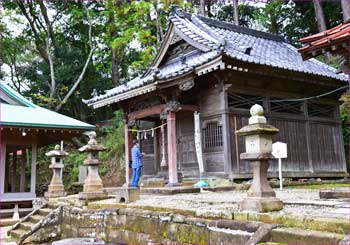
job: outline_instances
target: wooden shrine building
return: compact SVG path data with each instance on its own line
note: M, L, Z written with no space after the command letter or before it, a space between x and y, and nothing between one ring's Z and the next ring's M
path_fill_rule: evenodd
M338 177L346 175L346 169L338 100L347 79L344 74L337 74L336 70L314 59L304 61L297 49L285 42L282 37L207 18L199 15L188 13L174 6L170 15L167 32L155 59L148 69L140 76L123 85L110 89L106 93L84 101L94 108L109 106L115 109L123 109L127 123L125 131L126 153L126 165L129 161L132 135L129 129L136 126L140 129L152 128L166 123L165 138L166 147L163 154L162 135L158 129L153 138L148 135L147 139L141 135L142 150L146 153L144 160L144 178L159 176L164 172L161 162L164 153L168 162L165 171L169 171L169 184L178 184L178 173L185 177L198 177L199 172L194 141L194 111L200 112L203 157L205 176L212 176L228 178L247 178L252 176L250 165L239 158L240 153L245 152L243 140L235 135L236 130L247 124L249 115L249 108L257 103L265 108L268 123L279 128L281 132L273 139L288 143L289 155L283 164L284 177ZM307 100L299 99L323 94L334 90L337 91L324 97ZM277 176L277 163L271 163L270 176Z
M328 30L300 39L304 46L298 50L302 55L304 59L308 59L313 58L326 53L330 53L333 55L339 55L342 59L341 64L339 70L347 74L348 74L349 87L347 92L350 97L350 20L347 20L346 22ZM350 145L348 145L346 152L348 168L348 172L350 172ZM350 112L350 104L348 100L347 110ZM350 127L350 121L348 121L348 127Z
M38 106L28 100L3 83L0 83L0 176L0 196L1 214L3 214L4 207L15 204L18 211L18 204L31 203L36 197L36 166L37 148L52 143L73 138L80 135L87 130L92 130L96 127L91 125L57 113ZM48 166L51 160L48 159Z

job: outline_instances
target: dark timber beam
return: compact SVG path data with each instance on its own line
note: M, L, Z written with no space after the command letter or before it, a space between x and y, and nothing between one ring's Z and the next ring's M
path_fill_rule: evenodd
M128 120L135 120L143 118L154 115L158 115L165 110L166 104L160 104L162 105L158 105L147 108L129 113L128 116ZM190 111L192 112L199 111L199 109L197 106L193 105L182 105L180 106L182 111Z

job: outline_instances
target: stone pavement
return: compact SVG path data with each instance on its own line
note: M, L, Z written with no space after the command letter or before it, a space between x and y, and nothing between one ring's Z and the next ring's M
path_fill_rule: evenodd
M238 204L246 195L246 191L231 191L217 192L203 191L200 193L191 193L172 195L161 195L153 194L141 195L140 200L129 204L129 207L147 206L154 207L175 209L196 211L199 210L206 210L230 212L240 211ZM350 210L349 199L320 200L319 195L319 190L301 189L285 189L281 191L275 188L277 198L281 199L284 203L284 209L274 213L279 214L286 214L296 216L301 216L324 217L344 219L349 218ZM101 203L113 203L115 200L105 200L99 202Z

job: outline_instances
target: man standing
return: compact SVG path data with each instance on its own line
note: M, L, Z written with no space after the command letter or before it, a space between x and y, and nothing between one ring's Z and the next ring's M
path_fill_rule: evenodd
M142 166L143 166L142 161L143 154L141 153L138 141L136 140L135 139L131 154L132 156L132 164L133 172L132 183L132 187L138 187L138 183L140 178Z

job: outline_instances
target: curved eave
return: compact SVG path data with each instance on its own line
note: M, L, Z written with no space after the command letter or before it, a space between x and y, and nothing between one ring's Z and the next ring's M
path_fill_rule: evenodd
M147 93L154 91L157 89L157 82L154 82L154 83L141 87L135 89L119 94L91 103L87 105L90 106L91 106L95 109L105 106L115 103L134 97Z
M167 47L169 46L174 34L174 24L171 22L170 22L166 33L164 38L157 52L157 54L149 67L142 76L143 77L147 77L145 76L149 75L152 70L153 67L158 67L163 58L167 51Z
M265 63L255 62L253 59L239 58L226 53L223 54L230 59L234 59L240 61L256 65L266 66L267 67L272 67L274 68L292 72L297 72L301 74L308 75L316 76L324 78L329 79L335 80L340 82L344 82L348 81L348 78L344 77L345 78L338 77L334 77L321 74L317 74L312 72L307 72L301 71L297 69L289 69L282 66L274 65Z
M10 97L14 99L19 102L19 103L32 108L36 107L35 105L27 100L22 96L15 92L7 88L8 87L0 83L0 86L4 93L5 93Z
M34 123L36 124L28 123L10 122L0 122L0 127L21 127L40 128L48 128L53 129L51 128L58 129L63 129L82 130L92 130L96 128L95 126L73 126L69 125L51 124L46 124Z

